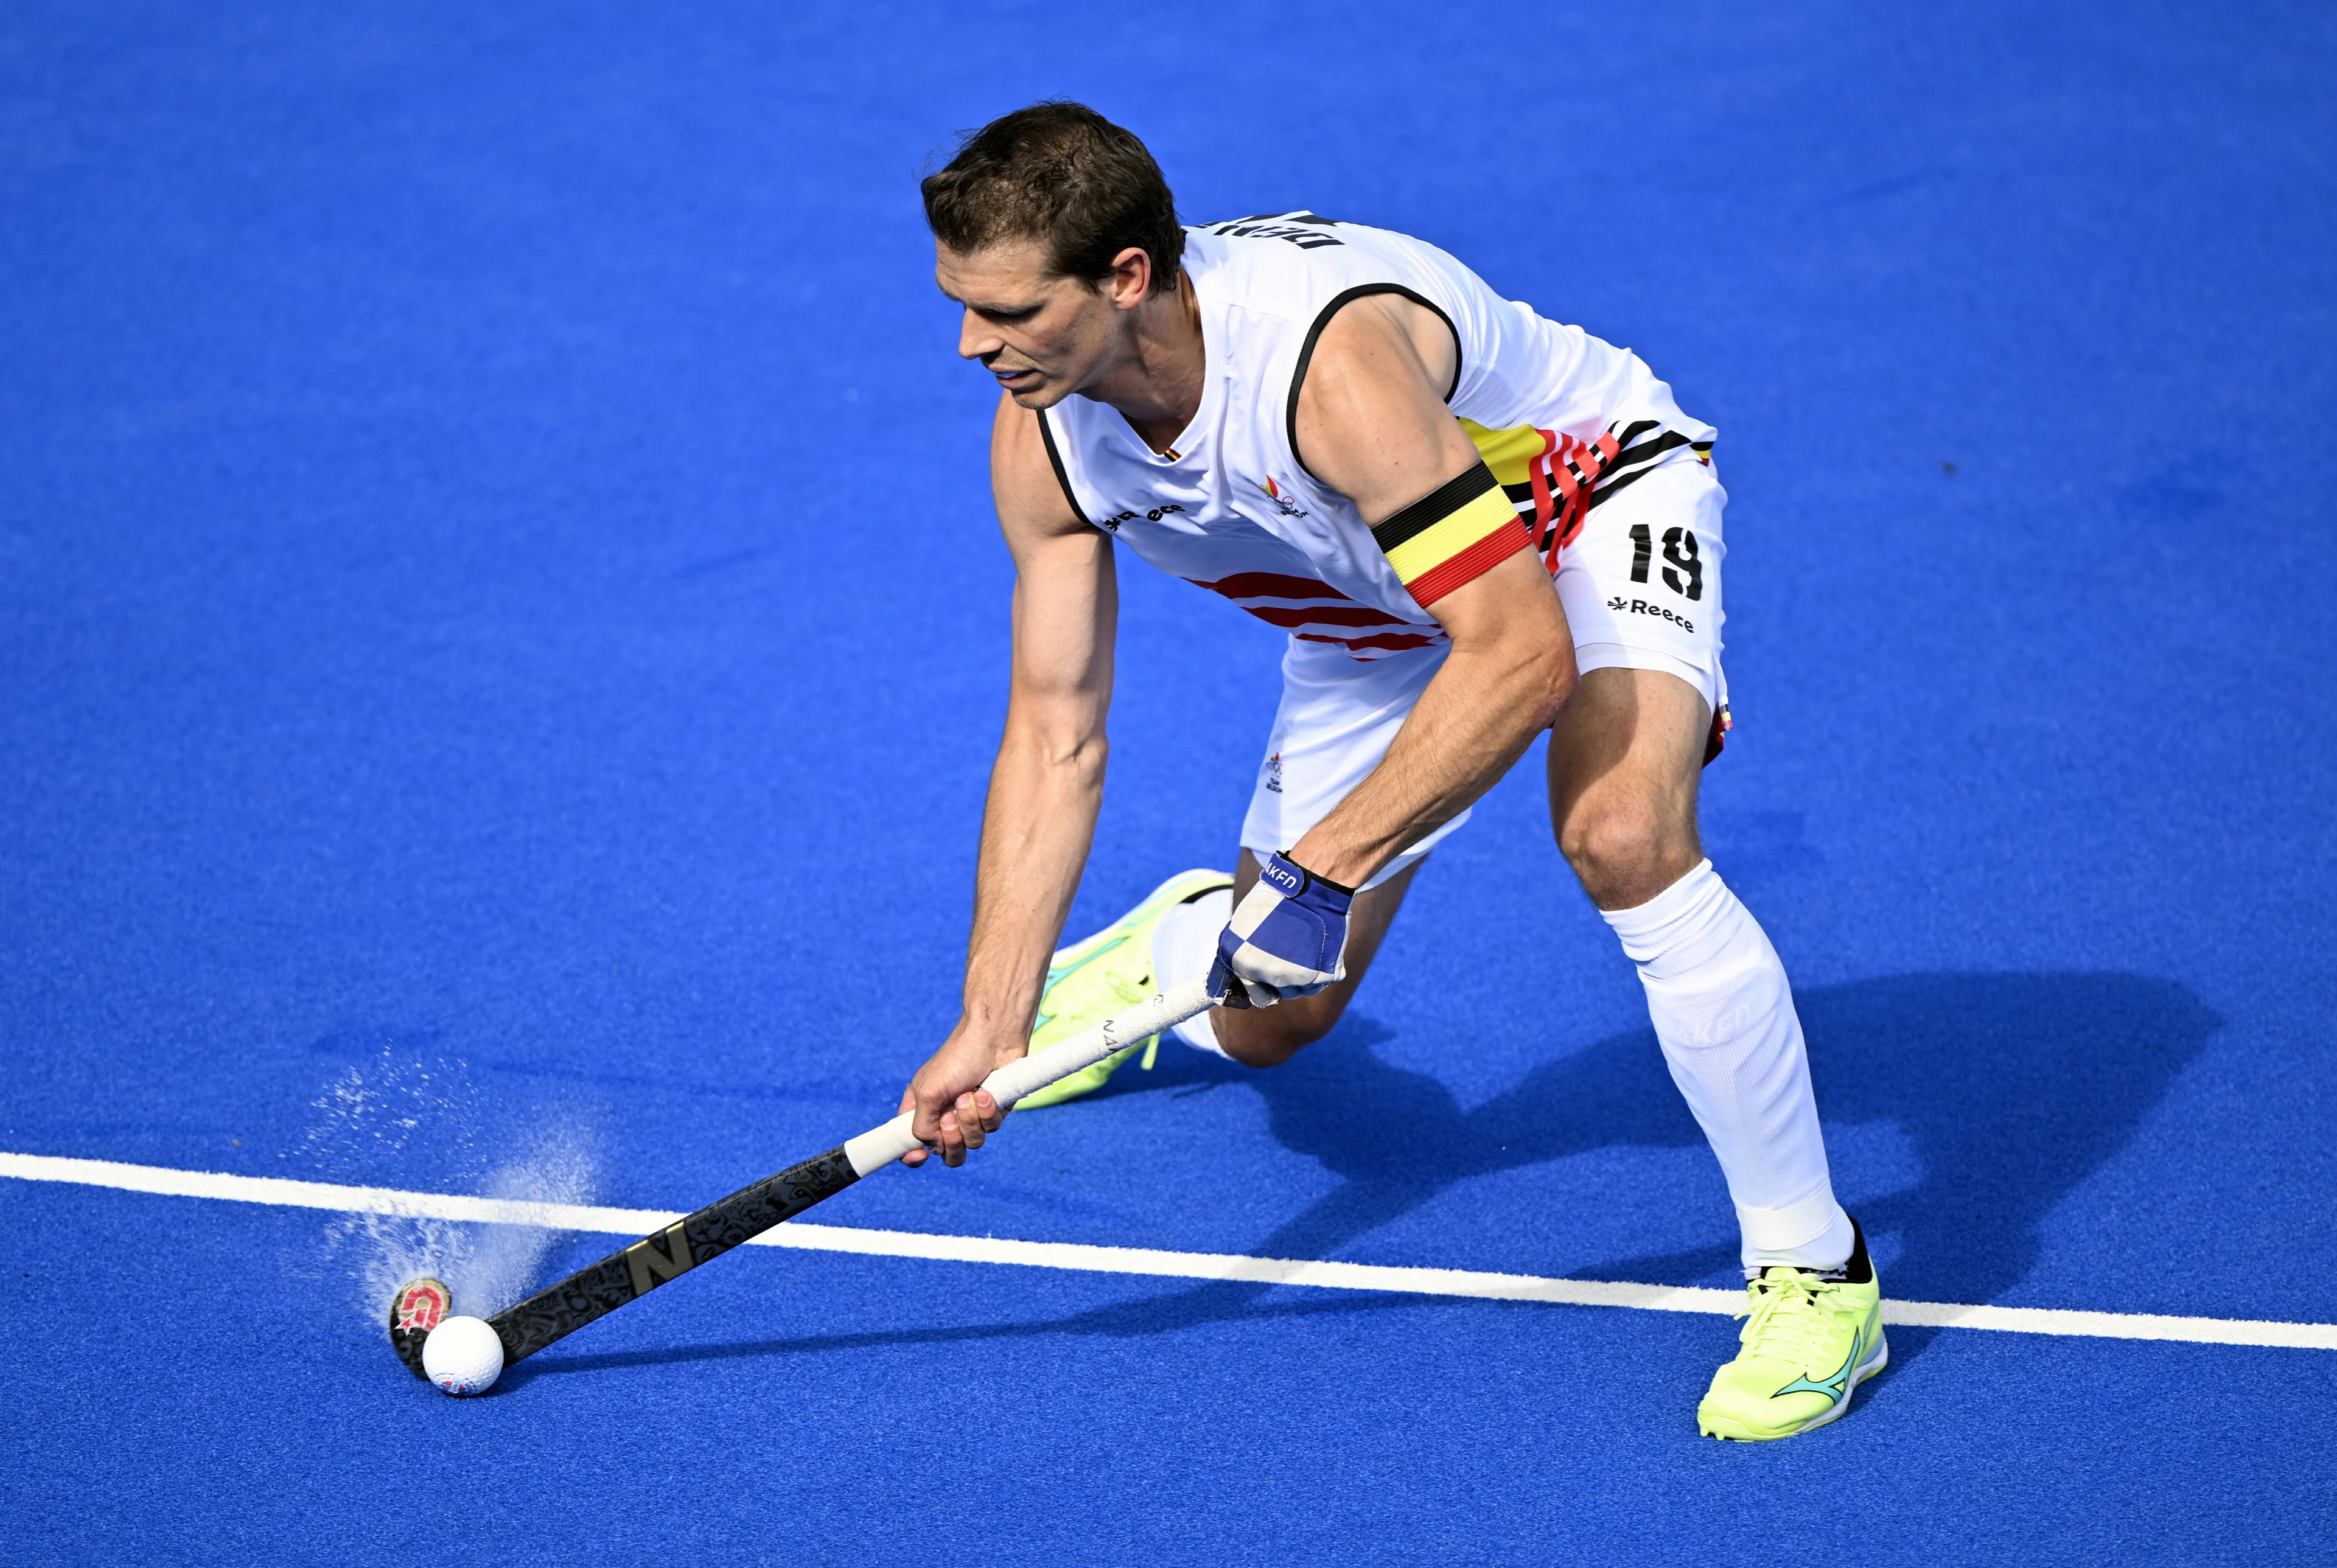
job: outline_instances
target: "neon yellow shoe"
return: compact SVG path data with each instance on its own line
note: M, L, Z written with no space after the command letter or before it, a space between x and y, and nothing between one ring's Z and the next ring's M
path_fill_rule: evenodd
M1168 880L1119 921L1080 942L1054 953L1030 1048L1036 1052L1076 1034L1131 1004L1144 1000L1159 990L1152 957L1152 933L1170 910L1189 900L1234 883L1230 874L1198 869ZM1081 1096L1100 1087L1123 1063L1141 1048L1147 1071L1152 1066L1159 1039L1154 1035L1017 1102L1016 1109L1038 1108Z
M1749 1304L1738 1357L1718 1368L1697 1412L1699 1434L1726 1440L1766 1440L1790 1437L1826 1424L1847 1413L1854 1388L1887 1365L1888 1350L1880 1318L1879 1284L1854 1221L1855 1251L1842 1270L1832 1274L1773 1265L1748 1285Z

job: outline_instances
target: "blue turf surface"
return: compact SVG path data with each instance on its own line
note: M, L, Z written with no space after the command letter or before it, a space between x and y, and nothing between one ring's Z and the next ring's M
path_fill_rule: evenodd
M2337 24L2324 6L1422 9L1069 12L1059 6L77 6L18 0L0 35L0 1149L461 1192L545 1137L592 1151L596 1202L685 1209L875 1121L951 1018L983 771L1000 719L1007 570L987 512L983 380L954 363L913 183L956 130L1046 93L1084 97L1149 138L1193 219L1305 206L1433 238L1511 294L1641 352L1722 434L1736 738L1707 780L1707 839L1795 973L1843 1192L1864 1217L1896 1297L2337 1321L2337 963L2331 956L2333 541L2315 461L2336 408ZM320 1214L0 1182L21 1261L0 1278L9 1553L28 1561L529 1562L685 1548L707 1562L1708 1562L1774 1548L1923 1562L2337 1561L2328 1354L1899 1329L1896 1363L1837 1427L1778 1446L1699 1444L1689 1410L1731 1333L1720 1319L1439 1301L754 1251L591 1329L457 1407L395 1369ZM1720 1181L1660 1067L1632 975L1551 852L1529 766L1424 874L1350 1023L1287 1070L1253 1076L1177 1051L1090 1103L1020 1118L973 1169L872 1180L819 1218L914 1230L1625 1279L1725 1282L1734 1235ZM1274 635L1224 605L1129 567L1112 794L1074 926L1106 920L1166 873L1227 856L1274 697ZM385 1136L316 1106L352 1073L418 1117ZM545 1277L606 1248L598 1237L555 1247Z

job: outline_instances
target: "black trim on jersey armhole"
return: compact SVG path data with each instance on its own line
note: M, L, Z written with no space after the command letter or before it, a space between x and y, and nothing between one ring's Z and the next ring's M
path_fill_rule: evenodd
M1411 288L1396 283L1363 284L1341 292L1325 306L1308 329L1295 366L1286 403L1286 438L1296 462L1312 478L1315 477L1299 454L1296 421L1301 389L1320 336L1333 317L1348 304L1359 298L1380 294L1396 294L1433 312L1446 326L1454 339L1455 366L1451 384L1444 396L1447 404L1457 390L1462 369L1462 342L1450 317L1441 307Z
M1033 411L1040 428L1045 451L1056 478L1073 515L1083 525L1090 527L1096 526L1085 514L1073 491L1064 464L1055 442L1045 409Z

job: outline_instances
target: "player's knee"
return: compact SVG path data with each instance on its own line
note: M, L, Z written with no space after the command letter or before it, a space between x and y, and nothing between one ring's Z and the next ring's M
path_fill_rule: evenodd
M1685 835L1659 812L1641 803L1619 803L1611 806L1589 807L1576 812L1560 830L1560 846L1589 895L1602 908L1623 910L1651 901L1688 868L1680 862L1692 847Z
M1257 1069L1282 1066L1305 1047L1323 1038L1336 1024L1341 1008L1319 997L1282 1003L1272 1008L1222 1012L1217 1015L1219 1044L1233 1060Z

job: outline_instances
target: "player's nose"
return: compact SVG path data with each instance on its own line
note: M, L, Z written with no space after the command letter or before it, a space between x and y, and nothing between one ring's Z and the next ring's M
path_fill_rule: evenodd
M961 336L959 352L962 357L972 359L983 359L1000 352L1004 346L1002 338L993 331L987 329L974 312L966 309L962 315Z

